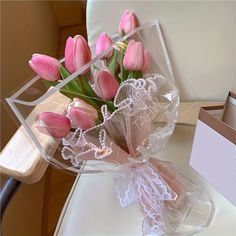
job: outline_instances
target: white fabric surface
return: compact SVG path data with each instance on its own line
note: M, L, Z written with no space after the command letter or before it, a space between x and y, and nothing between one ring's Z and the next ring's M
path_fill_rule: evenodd
M79 176L76 181L66 204L60 218L55 235L66 236L101 236L105 235L116 236L136 236L141 235L141 231L143 216L138 206L134 205L127 208L121 208L115 193L113 180L111 174L102 174L86 175ZM196 234L196 236L236 236L236 208L226 199L212 187L206 183L204 179L190 168L188 164L193 140L194 128L189 126L177 126L175 131L168 144L166 149L161 153L160 158L171 161L178 164L183 173L201 185L210 195L215 205L215 214L209 227Z
M203 100L224 101L228 94L229 90L236 92L236 72L235 68L236 62L236 1L154 1L93 1L89 0L87 6L87 25L88 37L90 44L94 43L99 34L103 31L107 32L111 34L117 31L121 15L125 9L133 10L142 24L159 19L164 36L167 48L173 68L175 78L183 101L198 100Z

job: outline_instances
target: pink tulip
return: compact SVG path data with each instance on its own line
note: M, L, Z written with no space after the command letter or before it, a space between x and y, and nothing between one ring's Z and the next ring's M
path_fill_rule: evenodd
M82 36L78 35L77 35L73 38L69 37L66 42L65 51L65 66L71 74L72 73L73 73L79 69L91 60L91 52L87 42L86 41ZM89 69L82 73L80 74L85 74Z
M70 131L71 125L70 126L70 121L66 116L62 115L52 112L44 112L39 115L40 126L37 126L38 130L43 133L56 138L62 138L66 136Z
M33 54L31 59L29 62L29 64L31 67L42 79L50 81L56 81L60 79L60 74L59 70L60 66L60 62L54 58L46 55L38 54Z
M134 13L127 10L123 13L123 14L120 21L118 29L119 34L120 33L122 33L122 29L124 30L126 34L134 29L138 27L138 21L136 15Z
M103 70L105 71L99 71L96 76L95 84L95 88L98 95L100 97L103 99L108 100L114 98L116 94L119 87L119 85L115 78L114 77L110 72Z
M68 114L67 114L70 119L75 126L81 128L79 129L85 130L90 128L96 125L96 121L98 117L98 113L96 109L92 106L88 104L82 100L78 98L74 98L72 103L69 105L68 110Z
M149 52L145 49L144 50L144 59L143 72L145 73L149 70L150 64L150 56Z
M144 65L144 48L142 42L136 42L135 40L131 40L128 44L128 46L124 57L123 64L126 69L129 70L133 71L138 70L142 70Z
M112 45L112 41L110 37L104 32L102 33L101 33L96 42L96 44L95 51L97 55L98 55L102 53L106 50ZM106 58L110 58L111 57L113 52L112 53L112 49L108 54L109 55L105 55L102 59Z

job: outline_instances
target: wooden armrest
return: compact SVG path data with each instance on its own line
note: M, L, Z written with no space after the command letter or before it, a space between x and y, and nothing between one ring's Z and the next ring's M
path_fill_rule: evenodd
M23 127L20 127L13 137L8 143L2 152L0 158L0 167L3 174L9 175L23 182L28 183L34 183L40 180L46 170L48 164L42 158L37 150L36 146L32 144L29 137L27 138L28 134L26 132ZM196 123L200 107L205 106L221 105L224 103L214 102L181 102L179 109L179 117L178 124L195 125ZM50 99L50 101L44 101L51 106L55 106L55 101L60 102L60 107L58 107L58 112L63 112L62 110L63 104L67 103L68 99L66 97L62 98L60 93L55 93ZM37 112L41 109L45 112L45 104L40 104L37 108ZM51 140L45 140L45 134L43 138L45 145ZM30 116L34 117L35 115L31 114Z
M44 174L48 165L48 164L40 155L40 153L28 134L25 130L23 126L21 126L14 135L5 147L1 153L0 158L0 168L2 173L13 177L22 182L27 183L34 183L40 180ZM26 123L31 127L32 132L34 132L43 149L49 146L49 145L56 150L58 143L51 137L46 135L39 132L35 126L35 117L42 112L49 111L56 112L60 114L64 113L65 109L69 103L70 99L58 92L56 92L41 103L35 107L26 119Z
M0 157L0 167L2 173L13 177L24 183L34 183L39 181L44 174L48 165L46 161L41 157L39 152L34 144L30 142L30 138L28 134L22 125L7 144L3 150Z

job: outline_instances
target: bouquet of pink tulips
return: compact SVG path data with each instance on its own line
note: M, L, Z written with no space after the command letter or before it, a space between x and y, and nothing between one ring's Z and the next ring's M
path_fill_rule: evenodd
M12 98L11 106L16 110L13 103L31 107L39 102L45 101L55 95L60 102L56 103L51 99L47 109L43 106L43 113L40 109L34 108L35 119L32 124L32 119L27 120L28 124L22 119L33 140L37 143L44 142L49 138L56 141L53 148L49 150L49 144L40 147L41 152L45 159L62 168L71 169L76 172L113 171L117 195L122 208L136 202L140 205L144 215L144 219L142 228L143 234L164 235L171 233L173 235L190 235L208 224L213 210L212 204L202 192L199 186L193 183L181 174L173 164L158 160L157 155L165 146L175 127L178 115L179 94L175 86L172 71L159 24L157 23L139 27L137 17L131 11L124 11L118 29L119 33L110 38L105 32L101 33L93 47L93 53L85 39L79 35L67 39L65 47L65 59L60 61L47 55L34 54L28 63L46 85L51 88L35 101L25 101L17 99L24 89L29 88L37 79L31 82L15 94ZM53 158L56 148L60 151L62 157L59 161ZM196 214L199 224L190 220Z
M86 130L103 122L103 118L101 112L101 107L106 104L111 114L116 108L113 103L115 96L121 83L131 78L139 79L143 77L143 73L147 72L150 64L149 52L144 47L143 42L137 42L133 39L124 41L119 50L111 50L101 58L102 68L99 68L93 65L94 82L92 80L91 69L87 68L75 79L70 82L59 91L74 101L68 107L66 116L52 112L45 112L39 115L40 124L37 128L42 132L56 138L64 138L71 130L71 128L79 128L82 130ZM68 37L65 48L65 60L63 65L56 59L45 55L33 54L32 59L28 62L31 67L41 78L50 85L54 86L78 70L86 64L91 61L92 57L91 51L85 39L78 34L74 38ZM123 36L133 30L138 26L137 19L134 13L127 11L126 10L119 25L119 33ZM104 31L98 38L95 47L96 54L99 55L111 47L113 43L110 37Z

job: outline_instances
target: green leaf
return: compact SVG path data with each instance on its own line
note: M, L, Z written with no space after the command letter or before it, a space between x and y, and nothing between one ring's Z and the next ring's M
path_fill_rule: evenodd
M94 70L99 70L100 72L100 70L94 63L93 66Z
M120 72L119 76L121 81L122 82L126 80L128 76L128 72L124 67L123 63L125 52L125 50L121 50L120 55Z
M129 74L127 79L135 78L134 77L134 71L129 71Z
M129 74L127 79L133 78L134 79L138 79L143 77L143 75L142 71L129 71Z
M103 121L102 114L100 118L99 116L96 121L96 125L98 125L102 123Z
M66 84L66 87L70 90L76 90L81 91L81 90L80 86L76 83L75 79L72 80ZM60 69L60 73L63 80L70 76L70 74L61 64Z
M116 109L112 101L105 101L106 105L107 105L108 109L111 113L115 111Z
M97 97L96 93L94 91L88 81L88 80L89 79L84 76L79 76L78 80L80 81L82 86L84 90L87 95L93 97Z
M60 73L63 80L70 76L70 74L61 64L60 69Z
M123 50L121 50L120 55L120 72L119 76L122 83L125 79L124 76L124 69L123 62L124 54Z
M134 74L134 78L137 79L144 77L143 76L143 75L142 71L135 71Z
M71 99L75 98L79 98L91 105L96 109L99 110L101 106L96 103L97 99L83 94L77 91L68 90L64 89L60 89L60 92L64 95L70 98ZM105 104L103 100L101 100L99 101L104 103L102 104Z
M109 69L113 75L114 76L115 76L116 68L117 60L118 56L118 52L116 49L115 51L108 66Z
M104 60L104 64L107 68L108 67L108 63L107 58L104 58L103 62Z
M81 93L89 97L93 98L93 100L99 105L97 106L101 106L105 104L104 101L99 98L92 88L90 84L86 75L80 75L78 78L78 82L80 86L82 91Z
M122 27L121 35L123 38L126 34L123 28Z
M53 86L53 87L57 85L59 83L55 81L51 81L45 80L43 82L49 86Z

